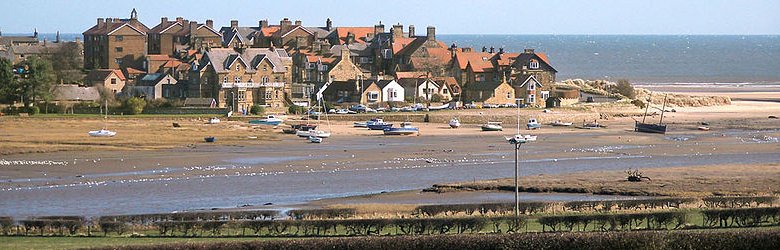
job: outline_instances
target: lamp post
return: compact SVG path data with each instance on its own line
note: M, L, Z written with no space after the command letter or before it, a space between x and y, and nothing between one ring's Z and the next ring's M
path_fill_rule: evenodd
M521 145L536 140L536 138L528 135L524 136L520 134L520 109L518 104L517 111L517 134L512 137L507 137L506 140L514 146L515 156L514 180L515 192L514 200L515 202L514 213L517 224L519 225L520 216L519 203L519 150ZM522 99L515 99L518 103Z

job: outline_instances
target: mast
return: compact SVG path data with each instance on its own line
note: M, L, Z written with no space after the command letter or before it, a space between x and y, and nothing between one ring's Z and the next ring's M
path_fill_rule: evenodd
M648 101L647 103L645 112L643 118L642 123L645 123L645 121L649 107L651 104L651 102L652 94L648 97Z
M520 109L519 104L517 106L517 135L521 134L520 133ZM520 102L516 99L516 103L518 103Z
M667 98L668 94L666 94L664 99L663 106L659 123L659 125L663 123L664 114L665 110L666 102L667 102Z

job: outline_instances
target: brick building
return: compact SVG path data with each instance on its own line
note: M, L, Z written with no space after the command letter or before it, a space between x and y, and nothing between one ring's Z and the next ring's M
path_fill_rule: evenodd
M144 57L147 53L147 35L149 28L139 21L137 17L137 13L134 8L129 19L109 18L98 18L95 25L83 33L84 39L84 65L85 69L121 69L132 68L139 69L143 68Z

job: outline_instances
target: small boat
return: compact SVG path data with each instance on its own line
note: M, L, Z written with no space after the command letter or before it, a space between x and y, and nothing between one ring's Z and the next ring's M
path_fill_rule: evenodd
M308 139L310 142L315 143L321 143L323 140L323 138L314 136L309 136Z
M535 118L531 118L527 124L527 128L530 130L536 129L540 129L541 128L541 124L539 124Z
M89 131L88 134L93 137L112 137L116 135L116 132L105 129L100 129L102 130L93 131Z
M206 137L204 138L205 142L209 142L209 143L217 141L216 140L216 138L214 137Z
M536 141L537 137L538 136L530 135L524 135L519 134L509 137L505 137L505 139L509 142L513 144L529 142Z
M709 131L710 129L710 127L706 126L700 126L696 129L703 131Z
M577 126L577 128L584 129L596 129L601 128L606 126L604 126L599 124L599 123L595 121L591 123L583 123L583 125L581 126Z
M269 125L276 126L282 123L283 121L284 120L280 119L273 115L269 115L264 118L265 119L251 120L249 122L250 124Z
M308 131L310 135L311 136L321 138L328 138L332 135L330 134L332 133L321 130L319 130L313 129Z
M667 130L667 125L663 123L664 114L666 105L667 98L665 96L663 106L661 110L661 116L658 124L644 123L650 106L650 102L648 100L648 104L646 108L645 113L643 117L642 122L635 121L635 132L654 133L665 134Z
M571 126L574 124L570 122L563 122L559 120L556 121L551 123L550 125L555 126Z
M383 129L384 134L387 135L407 135L418 134L419 132L419 128L412 126L411 123L406 122L402 122L400 127L394 128L395 127L390 127Z
M214 117L212 118L210 118L207 123L208 124L218 124L222 121L218 118Z
M482 131L502 131L503 129L502 125L501 127L501 122L487 122L487 123L482 125L481 127Z
M367 128L367 122L354 122L353 125L353 127Z
M295 134L299 131L308 131L317 127L317 125L311 124L293 124L295 125L291 125L290 128L287 128L283 129L283 132L287 134Z
M449 121L448 125L452 128L459 128L461 125L460 120L459 122L458 118L453 118Z
M383 130L386 128L392 127L393 124L384 122L382 119L375 119L378 121L372 122L367 122L367 126L369 130Z

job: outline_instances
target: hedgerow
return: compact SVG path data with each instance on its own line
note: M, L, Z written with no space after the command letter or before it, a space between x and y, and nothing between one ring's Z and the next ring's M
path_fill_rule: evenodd
M766 205L771 206L778 201L778 197L772 196L749 196L745 197L735 196L730 197L726 196L721 197L711 197L703 198L702 200L705 206L709 208L734 208L753 207L757 207L762 205Z
M453 204L431 205L426 205L418 206L415 210L419 213L426 216L449 215L460 213L464 213L467 215L472 215L476 213L483 215L492 213L495 214L505 214L514 212L515 203L484 203L482 204ZM524 214L528 214L542 212L548 209L552 206L552 203L546 202L521 202L519 208L520 212Z
M667 212L635 213L611 214L590 214L564 215L546 216L538 218L537 222L542 225L542 231L574 231L575 227L580 231L587 230L588 226L592 226L593 230L605 231L628 230L643 227L646 229L677 229L684 225L687 221L686 213L683 211L671 211Z
M757 208L745 208L723 209L702 210L701 212L703 216L705 226L714 227L751 227L763 225L780 225L780 207L761 207Z

